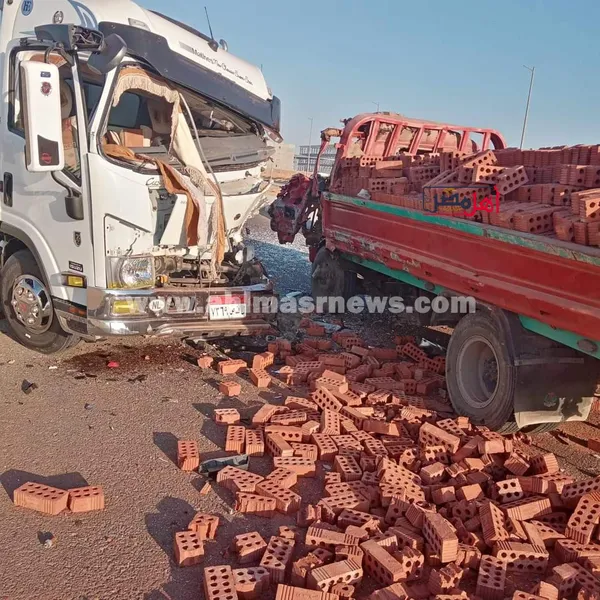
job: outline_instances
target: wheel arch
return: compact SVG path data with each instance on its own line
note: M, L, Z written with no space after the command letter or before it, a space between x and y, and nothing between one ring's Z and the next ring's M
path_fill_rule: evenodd
M23 250L29 251L32 255L43 274L48 285L52 288L52 283L44 262L35 244L28 234L20 229L11 225L2 222L0 225L0 233L3 239L0 242L0 267L2 267L11 256L17 252Z

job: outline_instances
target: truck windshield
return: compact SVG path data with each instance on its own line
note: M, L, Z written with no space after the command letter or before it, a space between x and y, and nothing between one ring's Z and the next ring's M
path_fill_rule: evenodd
M179 118L184 118L192 130L196 129L208 161L215 170L231 168L232 164L239 168L264 161L269 152L261 128L251 121L155 74L140 68L131 66L122 69L116 88L103 139L104 143L126 147L135 153L149 155L167 160L173 164L173 158L168 151L171 147L175 104L179 104ZM185 107L180 101L181 94L191 111L193 125Z

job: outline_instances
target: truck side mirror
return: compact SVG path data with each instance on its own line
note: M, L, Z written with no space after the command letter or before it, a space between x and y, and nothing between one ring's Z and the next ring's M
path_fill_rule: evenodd
M127 46L123 39L118 34L110 34L104 39L101 51L97 53L92 53L87 63L90 68L100 74L104 75L110 72L120 64L127 51Z
M49 172L60 171L64 170L65 155L62 131L62 121L60 91L60 79L59 70L56 65L32 61L21 62L22 99L24 114L24 123L26 143L26 169L31 172Z

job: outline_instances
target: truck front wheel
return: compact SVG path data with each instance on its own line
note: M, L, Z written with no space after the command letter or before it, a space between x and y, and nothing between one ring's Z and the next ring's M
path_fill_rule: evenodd
M475 423L484 425L493 430L499 430L508 422L513 421L515 391L517 382L517 376L503 332L494 317L484 311L468 315L461 319L450 338L446 360L446 376L448 391L453 407L458 414L467 416Z
M357 277L356 273L345 268L343 261L335 254L330 252L324 245L318 251L313 262L312 269L312 296L315 301L319 298L342 298L346 300L351 297L356 293L357 281Z
M31 253L26 250L21 250L9 257L0 274L0 297L4 314L13 337L25 347L46 354L59 352L75 344L79 339L62 329L54 311L51 295L40 269Z

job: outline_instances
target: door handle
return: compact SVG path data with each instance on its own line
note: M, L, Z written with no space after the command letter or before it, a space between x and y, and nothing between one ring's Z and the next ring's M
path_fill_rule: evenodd
M3 179L3 201L6 206L13 207L13 175L5 171Z

